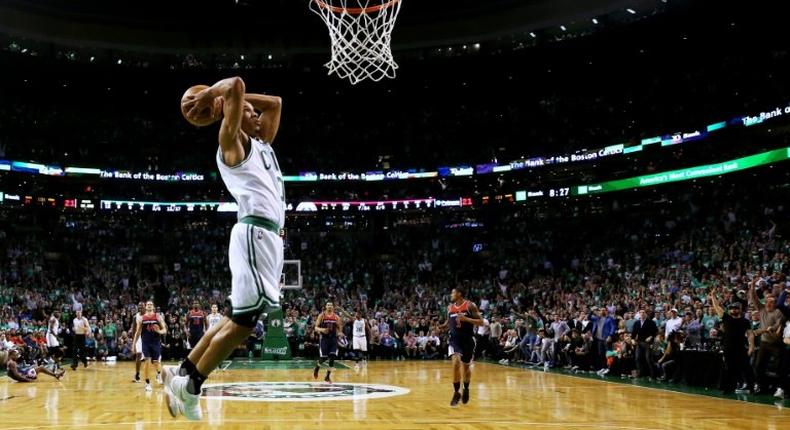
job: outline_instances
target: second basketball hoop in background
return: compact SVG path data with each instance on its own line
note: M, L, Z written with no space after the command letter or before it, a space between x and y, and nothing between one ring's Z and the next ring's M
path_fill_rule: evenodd
M403 0L310 0L310 9L323 18L328 28L331 41L331 59L326 65L329 74L334 74L355 84L365 80L379 81L385 78L395 78L398 66L394 59L391 48L392 32Z

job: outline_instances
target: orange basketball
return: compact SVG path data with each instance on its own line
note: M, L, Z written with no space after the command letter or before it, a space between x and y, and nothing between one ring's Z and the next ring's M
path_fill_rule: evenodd
M203 127L212 124L221 118L223 101L221 97L217 97L213 107L206 107L196 114L190 117L186 116L189 110L185 107L186 103L193 99L197 93L209 87L206 85L196 85L189 88L183 95L181 99L181 112L185 119L192 124L198 127Z

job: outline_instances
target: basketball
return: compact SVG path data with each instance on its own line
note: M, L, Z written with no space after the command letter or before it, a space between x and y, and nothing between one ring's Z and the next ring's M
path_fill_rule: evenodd
M35 379L37 378L37 374L35 369L31 368L26 374L25 376L30 379Z
M189 111L186 104L193 99L200 92L210 87L206 85L195 85L186 90L181 99L181 112L184 118L193 125L198 127L202 127L210 125L217 121L221 116L223 103L223 99L219 97L215 99L214 107L212 109L206 108L202 110L195 115L191 116L187 115Z

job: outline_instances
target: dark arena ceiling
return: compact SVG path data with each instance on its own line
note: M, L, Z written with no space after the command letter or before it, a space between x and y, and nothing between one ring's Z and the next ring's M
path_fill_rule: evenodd
M260 52L297 54L326 52L328 40L324 23L308 9L308 0L223 0L205 1L161 0L0 0L0 34L65 46L159 53L182 53L186 50L197 53ZM571 28L578 23L588 25L592 17L607 20L607 15L633 7L644 14L654 13L666 1L660 0L404 0L394 35L394 48L398 50L436 46L449 43L484 41L507 35L563 25Z

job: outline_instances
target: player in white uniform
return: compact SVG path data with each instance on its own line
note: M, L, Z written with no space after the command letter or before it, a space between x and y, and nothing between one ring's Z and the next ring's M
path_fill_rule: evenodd
M144 359L142 353L142 339L138 338L134 343L132 352L135 360L135 366L136 370L133 382L138 383L140 382L140 372ZM145 303L141 302L138 305L138 311L134 318L133 324L129 331L132 336L136 333L138 328L142 323L142 316L145 311Z
M211 308L211 313L207 316L208 328L209 330L219 323L223 316L218 311L218 305L212 303Z
M182 109L190 119L208 116L218 119L217 106L222 106L223 117L219 132L219 149L216 155L218 169L227 188L238 204L238 221L232 229L229 248L229 263L232 275L231 301L232 315L224 318L207 332L179 368L167 368L164 374L169 410L173 418L182 412L187 419L199 420L202 416L199 401L202 383L253 330L260 314L279 307L280 284L283 262L283 241L281 234L285 219L285 205L284 186L279 165L271 145L279 128L282 102L279 97L246 93L246 86L239 77L224 79L211 87L195 93L188 90L183 99Z
M366 363L367 349L367 338L366 334L368 330L367 321L361 316L360 312L357 312L353 324L353 330L352 328L353 336L352 347L355 353L355 371L359 371L359 364L363 357Z
M63 354L58 336L60 333L60 324L59 320L60 316L60 311L54 311L48 321L48 326L46 336L47 351L50 358L54 361L56 368L60 368L61 361Z

